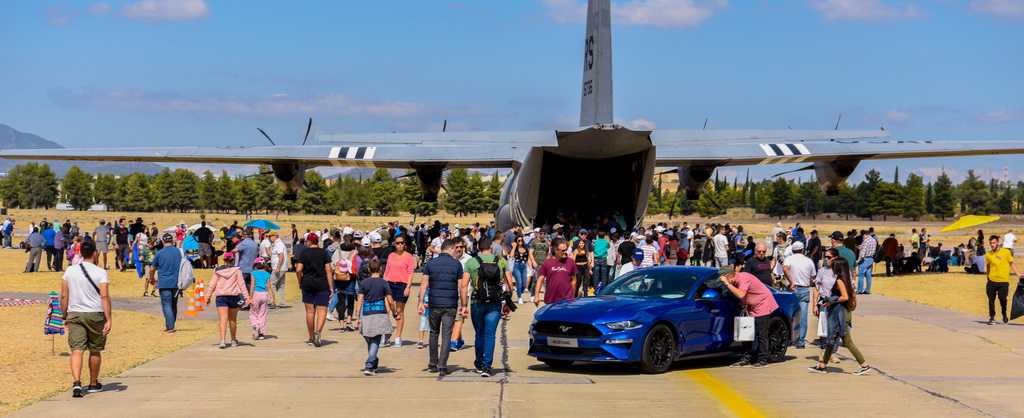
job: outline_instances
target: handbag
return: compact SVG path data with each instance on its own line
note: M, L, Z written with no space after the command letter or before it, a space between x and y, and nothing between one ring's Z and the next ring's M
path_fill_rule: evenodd
M738 316L734 317L734 341L746 342L753 341L755 337L755 322L754 317L748 316L746 311L742 311Z
M243 307L248 297L248 295L244 293L240 293L236 295L239 299L238 303L237 301L237 306L239 307Z

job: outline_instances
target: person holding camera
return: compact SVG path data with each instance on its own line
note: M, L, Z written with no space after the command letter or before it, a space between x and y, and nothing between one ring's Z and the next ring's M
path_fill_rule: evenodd
M515 283L511 272L505 259L492 253L491 238L485 236L479 240L480 253L466 262L466 269L460 282L462 305L470 307L470 317L476 334L474 347L476 356L474 361L475 371L483 377L490 377L494 351L497 326L502 315L507 315L511 310L511 292L501 290L503 281L507 289L515 289ZM472 295L471 302L466 300L468 293ZM508 302L503 306L503 301Z

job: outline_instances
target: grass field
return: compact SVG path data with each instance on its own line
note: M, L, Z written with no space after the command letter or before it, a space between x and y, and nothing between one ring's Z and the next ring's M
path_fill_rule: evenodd
M47 306L38 304L28 306L0 307L0 383L0 416L70 388L66 336L55 336L56 355L51 355L51 337L41 334ZM217 332L215 323L202 321L180 321L177 334L163 334L163 317L138 312L115 311L113 329L104 355L103 376L111 376L191 344ZM923 274L890 278L876 274L873 285L873 293L977 315L987 315L984 276L955 273ZM821 219L800 221L806 230L819 229L823 236L835 230L844 231L874 226L879 236L895 233L902 242L908 242L909 229L925 227L932 231L934 243L941 242L947 247L965 242L976 230L943 234L937 232L948 223L875 222ZM184 220L190 225L200 222L199 214L161 213L156 214L73 212L11 210L9 214L17 219L16 235L24 235L30 221L40 221L42 217L77 220L84 231L91 231L102 217L107 219L144 217L145 223L155 222L162 229ZM60 290L60 274L47 272L27 274L22 273L28 254L18 250L0 250L0 291L43 293ZM359 229L374 229L389 221L398 220L407 225L412 220L412 216L382 217L343 217L272 214L265 217L284 228L287 235L293 222L302 233L307 229L320 229L349 224ZM112 297L136 297L142 292L142 283L134 271L122 273L110 269ZM759 238L764 238L775 224L774 220L748 220L734 221ZM436 218L451 224L488 223L489 215L463 218L442 215ZM245 222L243 215L210 214L205 217L216 227L238 220L240 224ZM1007 223L983 225L987 235L994 233L1001 235L1009 228L1020 230L1020 226ZM289 304L297 303L299 294L293 275L289 275L288 288ZM672 222L707 223L706 219L677 217ZM196 270L197 276L208 280L213 272L209 270ZM647 218L648 224L667 220L665 216ZM884 265L877 264L875 270L884 272ZM416 223L434 220L419 218ZM783 221L789 227L796 221Z

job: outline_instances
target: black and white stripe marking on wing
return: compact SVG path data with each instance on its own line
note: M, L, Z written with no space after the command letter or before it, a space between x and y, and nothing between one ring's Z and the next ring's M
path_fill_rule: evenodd
M759 144L762 149L768 157L778 158L781 157L803 157L811 155L810 151L807 149L805 145L797 143L798 144Z
M366 160L371 160L375 153L376 147L332 147L330 157L332 159Z

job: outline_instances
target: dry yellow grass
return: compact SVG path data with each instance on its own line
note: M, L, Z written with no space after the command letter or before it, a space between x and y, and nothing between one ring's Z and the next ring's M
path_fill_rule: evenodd
M48 307L45 303L25 306L0 307L0 333L3 337L0 343L0 387L4 388L0 393L0 415L4 415L36 401L52 396L69 389L72 380L69 364L69 351L66 335L52 336L56 354L51 354L51 336L43 335L42 328ZM108 337L106 349L103 354L102 376L109 377L194 343L216 332L217 323L205 321L179 321L176 334L165 334L159 331L163 326L163 318L156 315L127 311L113 311L112 333ZM88 380L88 366L82 374L83 381Z
M960 312L984 316L988 316L987 299L985 291L987 278L983 275L975 275L962 273L929 273L906 276L891 277L891 278L875 276L872 285L874 293ZM1011 282L1010 297L1012 295L1016 278L1011 276ZM879 270L877 264L875 271Z

